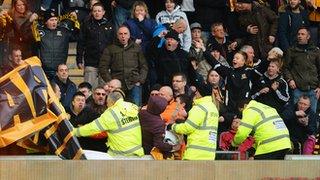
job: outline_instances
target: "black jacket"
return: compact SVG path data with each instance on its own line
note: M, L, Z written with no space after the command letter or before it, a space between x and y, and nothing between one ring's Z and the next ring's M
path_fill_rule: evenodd
M155 67L157 74L157 80L159 84L164 85L170 85L171 83L172 76L176 73L181 72L187 75L187 69L188 65L187 61L188 57L188 53L180 48L180 45L178 45L177 49L173 51L168 51L164 44L162 48L157 48L158 43L161 39L158 37L156 37L157 40L153 42L152 48L155 56L153 56L155 60Z
M299 142L303 144L304 142L308 137L308 135L316 135L318 131L317 130L317 121L319 120L317 115L310 108L305 112L309 118L309 122L307 126L302 125L298 122L298 118L295 113L297 110L297 105L287 105L285 109L281 114L282 117L289 130L290 138L293 142Z
M220 76L225 79L226 83L226 94L225 103L229 112L232 113L239 114L238 106L241 101L250 98L252 93L252 83L258 81L262 74L261 72L264 72L269 63L270 62L266 61L257 68L248 68L245 66L239 68L227 67L222 65L217 61L213 58L209 51L205 51L204 55L208 63L218 72Z
M76 128L82 126L91 122L98 118L101 115L97 113L93 111L92 112L89 108L85 108L77 115L75 115L73 111L69 108L68 107L67 112L70 116L70 123ZM100 139L96 139L88 137L78 137L79 142L82 148L85 149L99 151L103 152L107 152L107 147L105 143L106 143L107 139L105 138Z
M282 112L284 107L287 103L288 102L290 97L289 94L289 90L287 82L286 82L280 74L276 78L272 79L266 74L268 73L264 73L257 84L258 90L259 91L264 88L266 87L270 88L268 93L261 94L258 92L254 95L253 96L256 100L262 103L272 107L276 109L278 113ZM280 84L279 85L278 89L274 90L271 87L274 82L278 82Z
M89 17L91 18L86 19L82 25L81 28L78 41L77 44L77 56L76 58L77 64L85 62L84 63L85 66L90 66L98 68L99 66L99 62L104 49L105 49L107 45L111 44L113 41L114 33L114 29L113 25L110 21L105 18L99 21L95 20L93 17Z

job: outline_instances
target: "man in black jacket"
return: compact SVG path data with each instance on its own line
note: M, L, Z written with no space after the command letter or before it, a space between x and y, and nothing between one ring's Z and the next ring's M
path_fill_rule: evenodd
M315 135L317 134L317 121L319 120L317 115L312 111L310 107L311 103L310 99L308 96L302 95L299 99L299 101L294 106L290 105L286 107L282 114L282 118L283 118L288 128L290 136L290 138L294 146L293 151L294 154L302 154L303 148L303 146L305 142L308 138L312 138L315 139Z
M86 105L85 95L80 92L78 92L73 96L72 101L72 105L71 107L67 109L67 112L70 116L70 122L75 128L80 127L86 124L91 122L96 119L100 116L100 114L89 109ZM99 138L87 137L79 137L78 139L82 148L85 149L100 151L102 152L106 152L107 150L105 143L106 143L106 138L104 137Z
M103 51L107 45L111 44L114 36L114 29L112 23L108 19L104 17L105 13L104 7L101 3L97 3L93 5L91 13L90 18L86 19L83 24L81 28L78 42L77 47L77 64L79 68L84 69L84 81L90 83L93 87L93 88L97 87L98 77L98 71L100 59Z

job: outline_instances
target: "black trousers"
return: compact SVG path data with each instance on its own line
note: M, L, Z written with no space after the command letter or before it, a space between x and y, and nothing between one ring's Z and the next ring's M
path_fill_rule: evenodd
M254 156L254 159L257 160L283 160L285 156L289 149L285 149L281 150L269 153L258 155Z

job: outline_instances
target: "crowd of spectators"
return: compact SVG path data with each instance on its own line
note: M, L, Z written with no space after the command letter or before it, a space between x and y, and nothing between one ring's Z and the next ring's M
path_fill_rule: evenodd
M240 105L243 100L252 99L274 108L283 119L289 130L293 147L290 153L297 154L312 154L313 150L309 148L311 143L315 144L319 133L319 119L317 104L320 94L320 23L320 0L284 0L280 1L258 0L176 0L150 1L118 0L63 0L58 1L40 0L31 3L26 0L13 0L11 10L0 9L0 74L5 75L20 64L22 60L37 55L41 60L43 69L60 99L61 103L70 116L70 122L76 128L92 122L106 112L108 96L116 90L124 99L137 105L141 110L139 114L142 131L142 145L145 153L149 155L154 145L166 154L181 147L162 142L166 125L175 122L184 122L187 118L194 98L212 95L217 103L219 114L219 122L217 143L220 150L231 150L231 141L241 121ZM69 78L67 62L69 42L76 42L76 66L84 71L84 82L77 87ZM105 144L109 136L105 133L79 139L83 148L107 152ZM250 136L239 149L242 159L249 158L244 155L249 150L249 157L253 156L254 138Z

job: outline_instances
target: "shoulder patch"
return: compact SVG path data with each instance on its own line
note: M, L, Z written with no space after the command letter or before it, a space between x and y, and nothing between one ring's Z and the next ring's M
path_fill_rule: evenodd
M45 31L41 30L39 30L39 33L40 37L44 37L45 35Z

